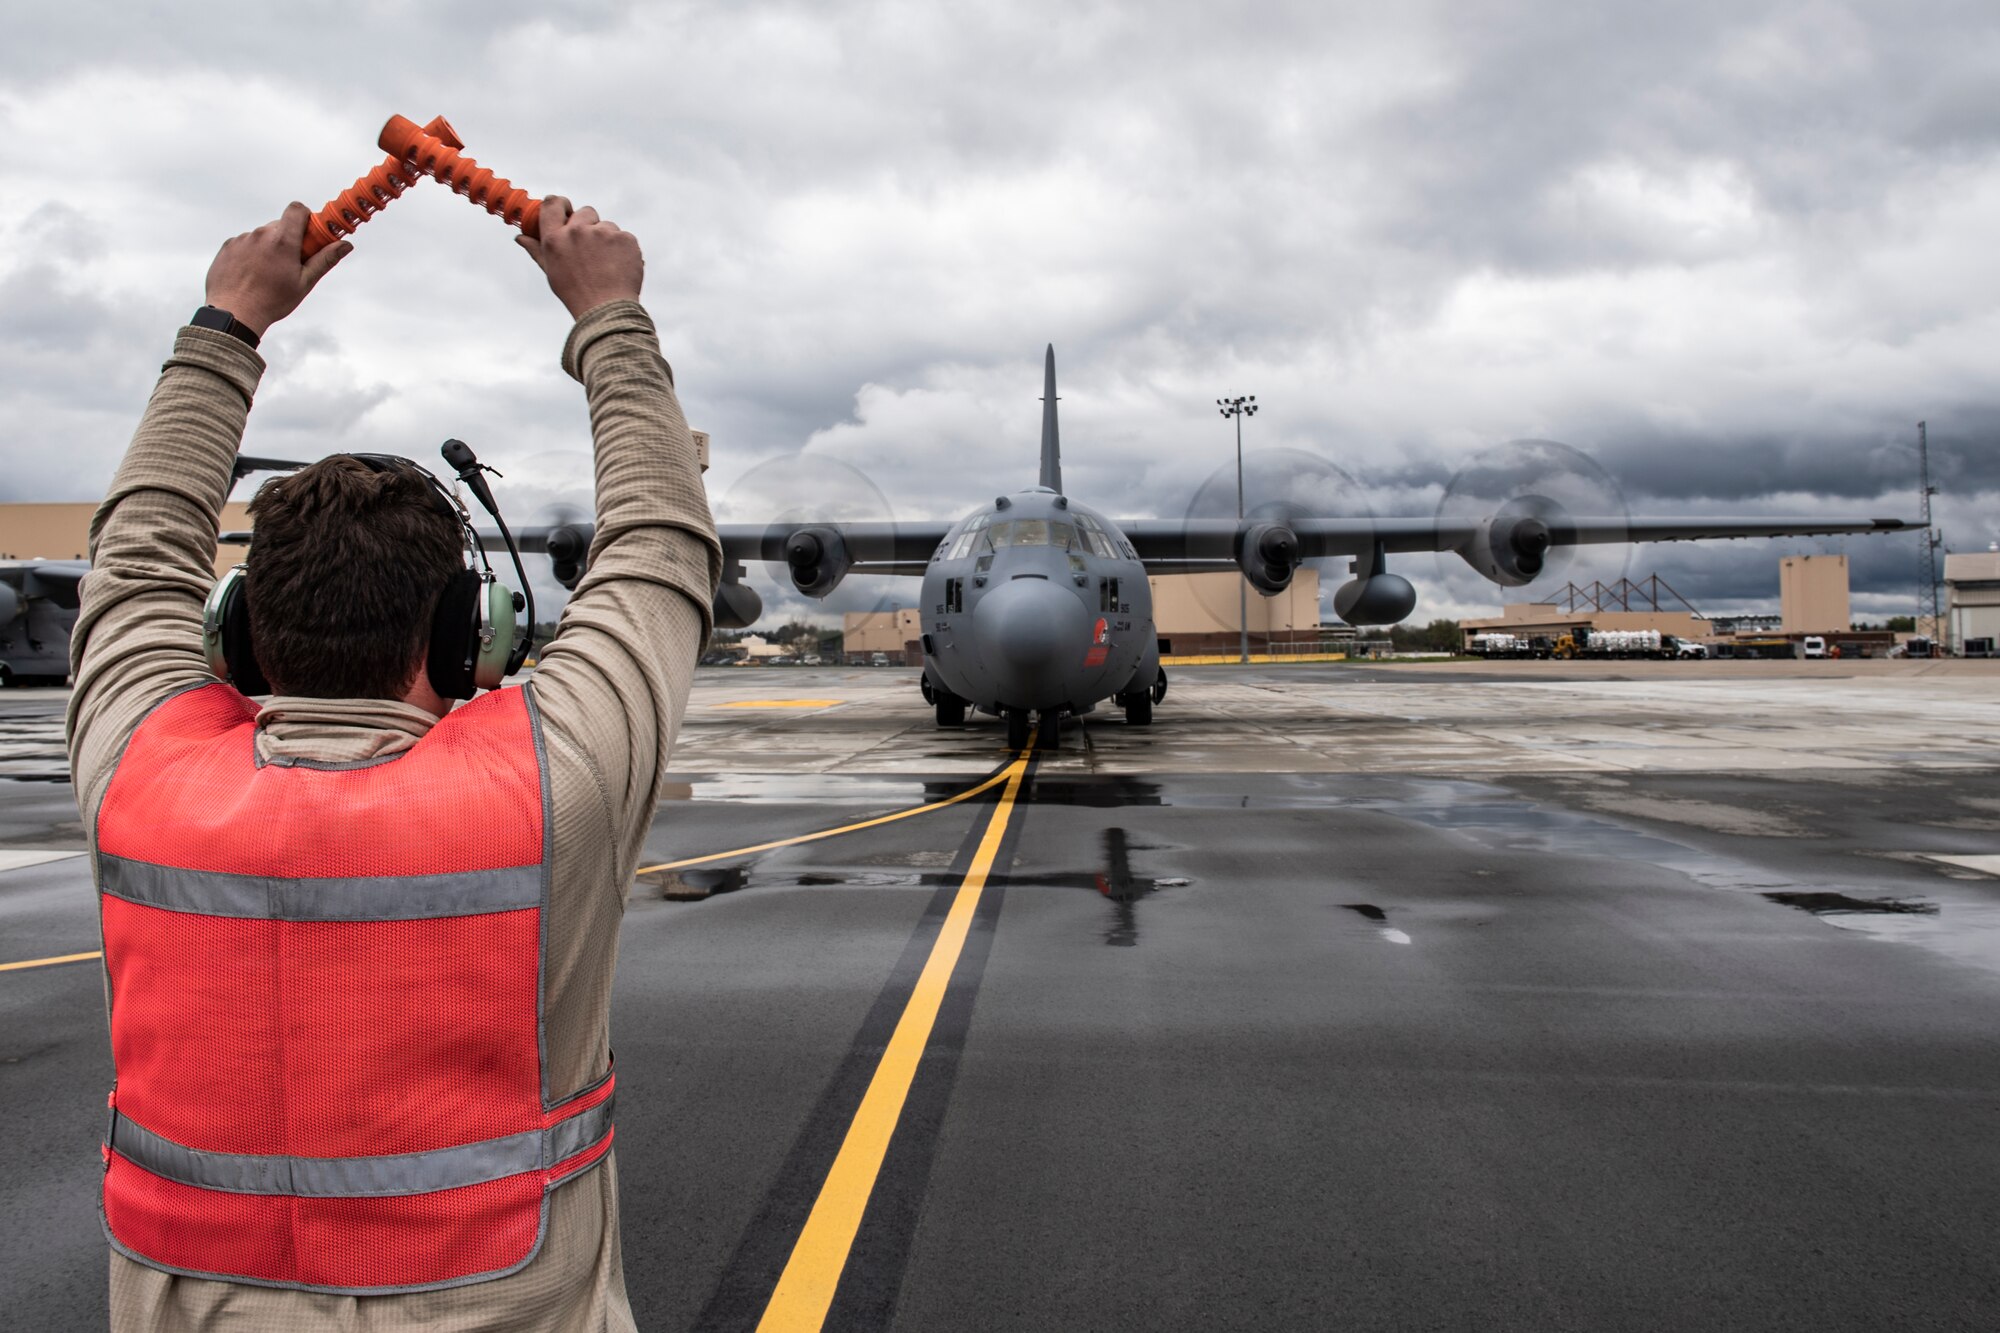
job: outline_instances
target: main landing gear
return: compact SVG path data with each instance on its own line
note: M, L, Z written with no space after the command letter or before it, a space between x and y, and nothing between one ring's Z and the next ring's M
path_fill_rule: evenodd
M934 683L926 673L919 682L923 698L934 706L937 724L941 727L958 727L963 725L968 702Z
M1122 706L1127 724L1133 726L1150 726L1154 704L1163 701L1167 692L1167 675L1161 667L1155 680L1148 688L1117 696L1114 701Z

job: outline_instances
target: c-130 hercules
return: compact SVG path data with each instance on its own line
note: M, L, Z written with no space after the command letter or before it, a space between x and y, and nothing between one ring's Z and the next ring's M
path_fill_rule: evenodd
M1603 543L1894 532L1915 526L1898 519L1632 518L1573 515L1547 496L1521 495L1468 518L1360 518L1305 515L1168 521L1110 519L1063 493L1053 346L1046 353L1039 485L995 500L957 521L719 524L727 571L713 607L718 628L746 628L763 613L760 595L740 582L744 560L783 564L800 594L823 599L850 573L921 576L923 690L942 726L960 725L968 708L1004 718L1010 747L1027 745L1033 714L1055 723L1063 714L1083 715L1108 699L1123 709L1128 725L1146 725L1166 693L1147 575L1238 570L1261 595L1281 593L1303 560L1350 556L1352 577L1333 596L1337 614L1354 625L1392 625L1415 609L1415 587L1386 567L1389 555L1451 551L1493 583L1517 588L1539 577L1552 548ZM581 575L593 532L589 522L573 522L517 530L521 548L550 554L558 581L573 588Z

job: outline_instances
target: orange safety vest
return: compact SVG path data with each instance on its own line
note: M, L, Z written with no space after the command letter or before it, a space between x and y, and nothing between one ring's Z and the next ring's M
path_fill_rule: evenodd
M116 1250L165 1272L296 1289L375 1295L487 1281L521 1269L541 1248L551 1192L599 1163L612 1145L612 1074L579 1089L548 1087L540 1000L551 858L548 783L538 718L527 689L500 689L454 711L403 754L356 764L257 759L254 705L227 684L211 684L174 695L140 723L120 758L97 817L96 859L116 1082L104 1152L103 1224Z

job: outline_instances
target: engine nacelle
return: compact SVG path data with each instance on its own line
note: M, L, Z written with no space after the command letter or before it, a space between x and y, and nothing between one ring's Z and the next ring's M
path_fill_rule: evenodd
M583 573L592 537L592 528L573 524L565 524L551 529L545 540L545 549L550 559L554 578L566 590L574 591Z
M1290 584L1300 559L1300 542L1295 532L1282 524L1260 523L1252 526L1243 534L1238 547L1237 561L1247 579L1261 593L1268 596L1284 591Z
M718 587L712 603L712 614L715 627L719 629L744 629L755 623L763 614L763 602L755 589L741 583L723 582Z
M1370 577L1354 579L1338 588L1334 595L1334 609L1344 622L1354 625L1386 625L1401 622L1413 611L1417 598L1416 588L1406 579L1391 573L1379 573Z
M23 600L11 585L0 583L0 625L10 624L21 615L24 608Z
M785 557L794 585L801 594L817 599L829 595L841 583L853 562L838 531L825 527L808 527L795 530L786 541Z
M1552 537L1549 523L1534 511L1533 497L1509 502L1484 523L1459 554L1484 577L1502 586L1517 587L1531 583L1544 569Z

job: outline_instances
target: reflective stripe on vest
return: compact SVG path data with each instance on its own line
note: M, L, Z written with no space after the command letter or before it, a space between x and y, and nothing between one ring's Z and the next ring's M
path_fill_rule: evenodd
M95 833L117 1082L105 1152L104 1222L114 1247L164 1271L281 1287L362 1294L435 1289L516 1272L540 1249L550 1192L600 1162L612 1144L613 1077L555 1098L547 1086L539 996L550 847L546 765L529 691L499 690L457 709L401 755L357 765L259 765L254 749L256 708L228 685L209 685L169 698L134 731L102 801Z

